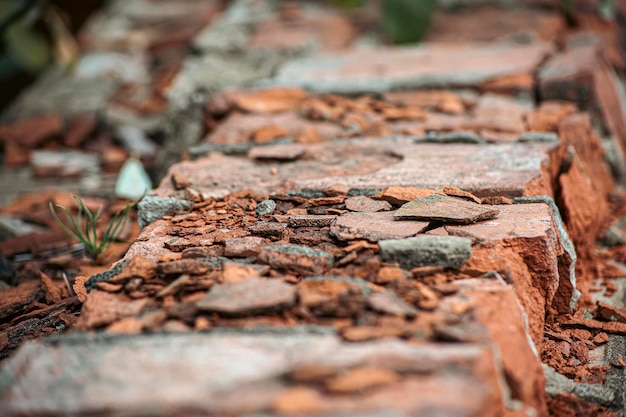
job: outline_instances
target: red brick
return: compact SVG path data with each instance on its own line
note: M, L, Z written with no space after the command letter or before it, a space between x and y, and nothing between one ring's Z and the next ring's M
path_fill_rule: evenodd
M568 265L565 250L561 242L551 208L546 204L537 204L518 204L497 206L501 210L498 218L472 225L458 226L445 226L449 234L469 238L473 240L472 256L463 268L473 274L497 271L514 285L519 300L529 319L529 332L538 349L541 350L545 317L554 308L568 312L570 308L569 302L574 294L568 270L560 271L560 262ZM556 302L565 300L566 306L552 306Z
M415 344L392 340L354 344L342 342L336 336L303 332L259 334L233 333L152 335L104 339L88 336L48 343L40 341L23 349L3 366L4 383L0 392L3 401L0 408L7 417L28 414L109 413L134 412L159 407L174 415L184 414L191 409L201 413L239 416L268 412L361 415L380 412L394 412L407 415L456 414L461 409L465 415L487 416L504 415L505 397L494 353L489 347L474 344L458 345L426 343ZM346 374L360 368L378 368L389 374L397 373L401 377L395 382L388 378L385 384L372 391L354 392L348 396L328 393L304 382L290 382L288 376L305 365L328 368L336 375ZM81 368L66 366L77 358L81 358ZM215 372L203 372L207 369L216 369L221 377L215 378ZM307 388L306 395L298 394Z

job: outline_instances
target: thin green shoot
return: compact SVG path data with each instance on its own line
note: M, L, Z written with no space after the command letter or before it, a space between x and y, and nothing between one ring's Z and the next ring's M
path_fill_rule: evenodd
M78 242L83 244L85 251L92 259L97 260L100 254L109 247L116 241L126 222L130 211L136 207L141 198L135 202L127 204L122 210L112 216L103 234L99 237L97 227L101 219L103 209L102 205L94 212L88 209L81 198L73 195L73 199L77 202L78 210L74 219L69 209L62 205L50 202L49 206L52 216L62 229L72 238ZM57 208L61 210L66 218L64 223L57 213Z

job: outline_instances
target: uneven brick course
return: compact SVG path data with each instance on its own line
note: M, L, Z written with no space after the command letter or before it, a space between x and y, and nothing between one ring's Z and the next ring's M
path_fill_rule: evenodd
M9 416L82 414L221 415L564 416L575 409L606 417L623 409L623 371L624 300L595 304L595 298L624 293L615 279L626 275L617 263L626 259L622 233L626 201L616 188L626 152L626 111L616 25L581 12L577 28L568 28L561 12L524 3L510 9L473 5L475 13L438 12L424 44L406 47L388 46L380 36L370 47L363 28L372 27L372 5L344 15L322 3L236 0L227 4L186 0L183 9L167 2L142 1L135 3L113 2L110 15L94 18L79 37L85 48L105 54L115 63L139 49L138 59L110 69L108 79L88 65L99 56L84 55L77 64L82 76L55 76L41 82L16 102L0 127L7 163L28 164L23 156L53 141L75 146L97 130L94 114L101 111L106 134L155 150L154 136L164 141L161 149L143 160L159 161L166 176L139 207L141 231L120 262L105 271L72 276L74 298L44 274L8 290L0 303L0 348L5 358L30 336L28 328L71 328L77 333L36 341L20 348L0 367L0 414ZM94 83L55 113L53 107L86 78ZM467 34L467 24L493 17L503 24ZM6 241L7 256L19 255L24 245ZM170 27L170 32L149 30L156 23ZM45 303L43 310L23 311L30 305ZM117 29L116 22L126 22L133 30ZM193 46L194 54L178 52Z

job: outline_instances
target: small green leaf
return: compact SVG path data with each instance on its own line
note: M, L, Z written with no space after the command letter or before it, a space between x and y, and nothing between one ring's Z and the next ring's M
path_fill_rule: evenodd
M384 29L394 42L399 44L417 42L425 35L431 23L436 6L436 0L383 0L381 6L381 12L382 24Z
M8 53L17 64L26 71L35 74L44 69L50 61L52 55L51 46L43 35L26 26L21 21L17 21L6 30L5 39Z
M336 6L346 9L354 9L362 6L365 4L366 0L331 0L332 3Z

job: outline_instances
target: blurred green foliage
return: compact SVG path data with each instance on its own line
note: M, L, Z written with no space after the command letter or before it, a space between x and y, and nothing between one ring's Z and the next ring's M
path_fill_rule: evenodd
M437 0L380 0L380 22L383 29L392 42L399 44L419 42L426 34L430 26L437 7ZM607 20L615 18L616 0L598 0L598 15ZM575 0L560 0L561 9L569 25L576 25ZM335 5L347 9L354 9L365 5L369 0L328 0Z
M368 1L366 0L331 0L331 3L339 7L347 9L352 9L360 7L364 5Z
M397 44L412 43L417 42L422 39L430 26L436 8L437 0L382 0L381 7L381 22L384 29L393 42Z
M45 3L41 0L30 1L0 0L0 34L2 41L2 52L0 56L0 78L7 78L20 71L36 74L42 70L51 62L53 54L53 46L38 26L42 19Z

